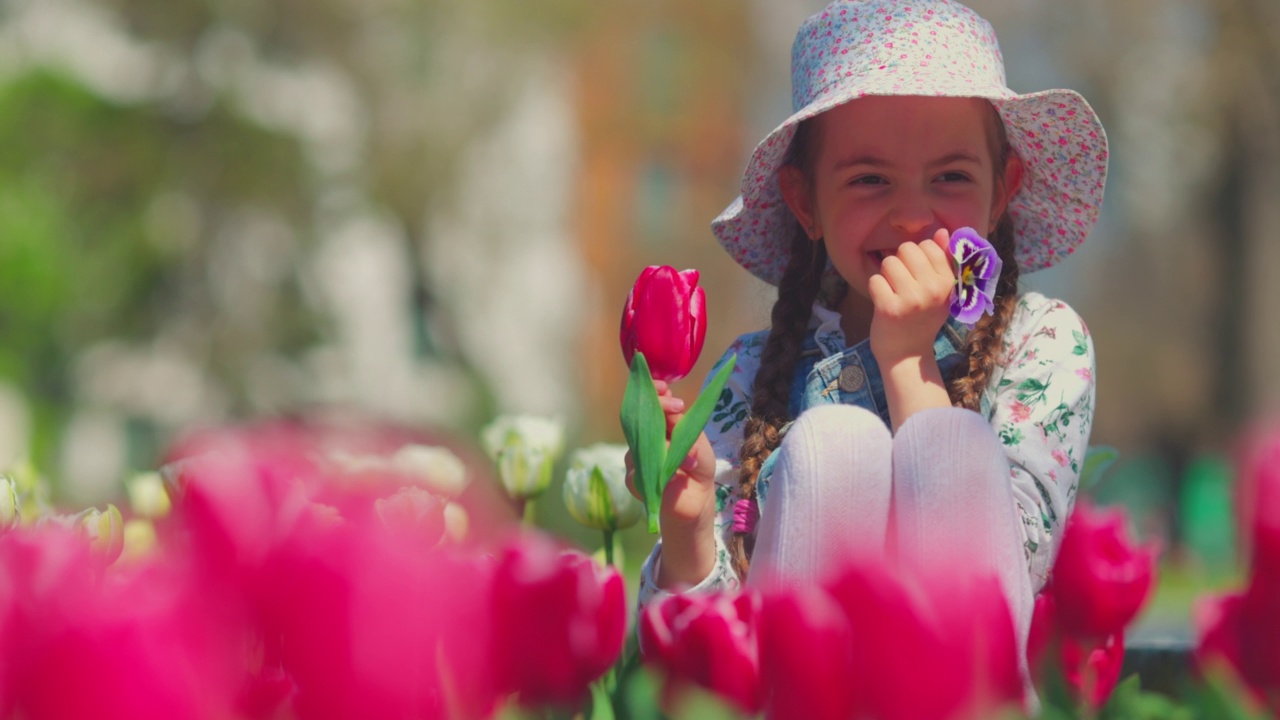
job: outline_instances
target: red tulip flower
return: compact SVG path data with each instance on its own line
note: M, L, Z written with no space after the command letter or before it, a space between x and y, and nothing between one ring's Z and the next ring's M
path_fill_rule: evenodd
M1082 700L1096 711L1106 703L1119 680L1124 658L1124 637L1122 633L1109 636L1101 640L1076 638L1063 634L1059 627L1057 609L1051 592L1043 592L1037 596L1027 647L1029 665L1034 676L1041 676L1046 672L1061 672L1067 687L1075 698Z
M1105 704L1118 682L1124 659L1124 640L1123 633L1109 636L1099 643L1064 637L1060 646L1062 667L1067 685L1077 697L1081 698L1097 711Z
M1240 519L1249 559L1250 574L1247 586L1243 590L1223 595L1201 598L1197 603L1195 617L1199 638L1196 656L1202 666L1220 660L1242 677L1254 691L1274 709L1280 708L1280 629L1276 609L1280 604L1280 434L1275 427L1258 431L1248 442L1238 483Z
M650 603L642 612L640 620L640 644L646 660L662 668L667 674L666 690L668 701L684 686L695 685L710 690L746 714L754 714L762 708L763 698L761 687L757 625L760 608L760 596L750 592L737 593L677 594Z
M760 635L762 673L768 680L768 717L843 720L864 715L865 699L860 697L853 679L858 677L855 661L857 644L849 620L841 606L823 589L815 587L797 587L766 595L763 601Z
M563 551L548 538L528 534L505 546L495 568L491 600L492 654L497 682L506 692L518 692L521 704L532 707L550 704L576 707L591 683L605 674L621 654L627 626L627 607L623 579L616 569L603 567L582 553Z
M911 720L915 718L984 717L996 714L995 708L1021 703L1023 696L1012 617L996 579L949 577L935 573L913 575L877 565L851 565L831 582L828 590L845 611L854 635L855 671L850 682L871 716L883 720Z
M1078 503L1067 524L1053 572L1052 591L1057 608L1059 626L1066 634L1079 638L1099 639L1122 633L1144 604L1152 589L1156 551L1153 546L1137 547L1128 540L1125 528L1126 516L1121 510L1108 511L1098 510L1084 501Z
M670 266L649 266L644 269L627 297L621 321L620 342L628 366L636 352L642 352L654 378L669 382L681 379L690 373L702 350L707 322L704 290L698 286L699 274L694 268L678 272Z

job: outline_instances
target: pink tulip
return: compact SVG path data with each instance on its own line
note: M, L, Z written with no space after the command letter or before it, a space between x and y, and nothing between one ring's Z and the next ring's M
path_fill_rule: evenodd
M848 619L840 605L823 589L815 587L797 587L766 595L763 600L760 630L761 671L769 686L767 702L769 717L843 720L864 715L866 703L851 680L857 677L855 662L857 643Z
M1117 684L1124 660L1124 638L1122 634L1110 636L1101 641L1073 637L1063 634L1060 628L1057 608L1052 593L1043 592L1037 596L1027 647L1028 663L1035 678L1043 684L1045 673L1061 673L1068 689L1074 697L1085 702L1096 711L1104 705Z
M760 651L757 632L761 598L755 593L747 591L741 593L677 594L652 602L643 610L640 620L640 645L647 661L663 669L667 676L666 693L669 703L684 686L695 685L710 690L743 712L752 715L761 709L763 702L760 671Z
M620 656L626 634L627 612L623 579L616 569L603 567L582 553L565 551L548 538L527 534L504 546L494 570L491 601L491 637L497 684L502 690L519 693L520 703L532 707L550 704L577 707L591 683L602 676Z
M994 714L996 708L1021 703L1023 693L1012 621L1004 596L994 578L947 577L940 574L912 575L875 564L852 565L829 584L829 591L844 610L852 627L855 653L854 692L865 698L870 715L881 720L903 720L926 717L980 717Z
M689 375L702 350L706 329L705 292L698 284L699 272L691 269L678 272L670 266L649 266L643 270L629 294L622 314L620 339L624 357L629 366L636 351L642 352L655 379L671 382Z
M1155 547L1136 547L1127 539L1125 514L1120 509L1109 511L1099 510L1081 500L1069 518L1054 567L1051 587L1058 613L1060 627L1066 634L1079 638L1099 639L1118 634L1134 619L1150 594L1154 582Z
M1100 709L1106 703L1119 680L1124 658L1124 641L1123 634L1109 636L1100 643L1067 637L1061 639L1061 662L1065 680L1072 692L1095 710Z
M4 713L33 718L223 718L231 715L238 673L234 629L225 625L186 569L163 558L103 574L81 539L61 528L49 527L13 532L0 539L0 585L9 585L11 630L2 640L10 693Z

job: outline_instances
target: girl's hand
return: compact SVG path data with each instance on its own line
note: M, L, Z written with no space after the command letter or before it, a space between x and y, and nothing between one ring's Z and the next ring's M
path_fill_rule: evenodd
M918 244L906 242L895 255L884 258L880 274L871 277L869 288L875 309L870 330L871 349L881 370L892 427L895 433L912 414L923 409L950 406L950 400L933 351L936 335L948 317L955 276L946 248L949 241L949 231L940 228L933 237Z
M714 511L714 477L715 457L705 433L701 433L664 490L660 518L664 533L668 527L684 525L701 520L709 507ZM683 416L685 408L685 402L671 393L670 387L666 382L654 380L666 421L668 435ZM634 484L634 465L630 450L626 455L626 485L635 497L642 499L642 494Z
M882 367L913 357L932 358L934 339L949 315L951 295L955 284L955 275L947 250L949 231L940 228L931 238L918 243L904 243L895 254L884 258L880 273L869 278L869 293L875 309L870 330L870 341L872 352Z
M661 588L697 584L711 572L715 562L714 522L715 518L714 453L705 433L700 433L692 448L664 490L660 511L660 525L663 544L661 568L657 582ZM685 408L684 401L672 394L666 382L654 381L666 420L668 435L683 416ZM626 456L626 485L635 497L644 500L634 484L634 464L629 450Z

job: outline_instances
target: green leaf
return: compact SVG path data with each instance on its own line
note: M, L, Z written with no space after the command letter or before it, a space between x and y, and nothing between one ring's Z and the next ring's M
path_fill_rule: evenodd
M1078 485L1079 489L1084 490L1096 485L1104 473L1120 457L1117 449L1110 446L1100 445L1088 447Z
M588 490L587 494L590 511L589 517L598 522L605 528L616 529L618 522L610 489L601 469L597 466L592 468L592 470L588 483Z
M736 363L736 353L728 359L699 395L691 406L672 431L671 440L662 469L663 485L672 477L702 432Z
M664 483L661 474L665 453L665 419L647 362L641 352L636 352L631 363L630 374L621 407L621 421L625 437L632 454L636 479L647 510L649 533L658 533L658 517Z
M614 720L615 716L611 700L608 692L605 688L603 682L596 682L591 685L591 706L587 715L587 720Z

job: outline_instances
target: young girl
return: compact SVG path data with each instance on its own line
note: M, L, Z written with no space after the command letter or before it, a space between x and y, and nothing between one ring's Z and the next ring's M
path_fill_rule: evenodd
M737 353L737 365L708 427L664 493L660 541L642 570L641 604L663 592L737 587L744 579L807 582L819 579L849 553L890 553L913 562L948 562L961 553L966 567L999 574L1024 643L1035 593L1044 585L1064 522L1072 507L1092 419L1095 392L1092 343L1081 319L1064 303L1017 289L1019 274L1052 266L1082 242L1097 219L1106 174L1107 148L1103 128L1084 98L1067 89L1020 95L1007 88L997 39L986 20L951 0L837 0L801 25L792 51L793 113L757 146L744 175L741 194L712 225L717 238L737 263L779 289L770 329L740 337L725 354ZM970 226L994 245L1004 263L992 312L968 328L948 316L955 272L946 249L951 231ZM659 386L669 423L678 420L685 403Z

